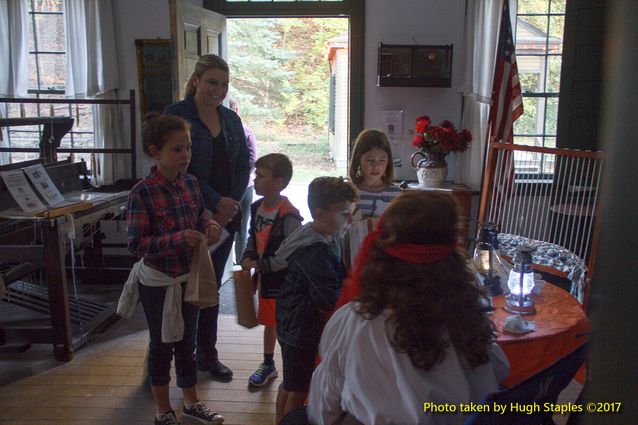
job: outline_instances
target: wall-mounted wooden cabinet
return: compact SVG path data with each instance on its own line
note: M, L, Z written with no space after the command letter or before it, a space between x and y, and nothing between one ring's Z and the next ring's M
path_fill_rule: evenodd
M392 45L379 43L378 54L378 75L377 86L432 87L451 87L453 45Z

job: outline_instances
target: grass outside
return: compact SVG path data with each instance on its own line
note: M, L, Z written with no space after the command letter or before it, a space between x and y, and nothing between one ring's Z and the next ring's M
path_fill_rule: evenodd
M293 164L293 183L308 183L317 176L346 176L346 170L337 170L333 161L330 157L327 135L319 135L307 132L292 132L287 128L270 126L252 129L256 133L258 157L271 153L282 153L288 156Z

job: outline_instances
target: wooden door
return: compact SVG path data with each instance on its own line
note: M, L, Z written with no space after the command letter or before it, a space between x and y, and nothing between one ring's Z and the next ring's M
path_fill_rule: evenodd
M184 94L184 87L193 72L195 64L200 56L204 54L215 54L227 58L226 23L225 16L197 6L184 0L170 0L170 12L171 38L175 50L174 71L177 81L174 87L174 100L182 99Z

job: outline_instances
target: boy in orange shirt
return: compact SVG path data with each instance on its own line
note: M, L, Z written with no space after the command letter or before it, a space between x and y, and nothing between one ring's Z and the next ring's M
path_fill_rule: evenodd
M262 388L269 380L278 377L274 362L274 350L277 337L276 330L275 299L286 276L287 264L285 260L278 259L274 255L283 240L301 225L302 219L299 212L281 192L288 184L292 176L292 164L286 155L275 153L260 157L255 164L256 169L254 183L255 192L264 197L251 205L251 218L247 245L241 260L242 269L255 269L259 293L258 322L264 326L264 361L249 378L249 384Z

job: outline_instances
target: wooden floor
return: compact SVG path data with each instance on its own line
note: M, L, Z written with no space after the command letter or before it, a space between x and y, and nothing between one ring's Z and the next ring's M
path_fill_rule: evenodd
M147 335L146 324L142 310L139 304L133 318L117 322L105 332L93 338L89 345L76 352L73 360L67 363L56 362L53 358L51 345L36 345L25 353L0 356L0 425L38 425L42 424L77 425L107 425L152 424L155 410L150 390L143 388ZM281 381L281 376L262 389L248 388L247 379L262 360L262 327L248 330L236 324L234 315L220 315L218 348L221 360L234 371L234 380L226 384L211 380L207 374L199 372L198 395L206 404L224 415L226 425L274 425L276 389ZM559 403L574 402L582 387L579 383L573 381L559 398ZM182 405L181 391L175 387L174 374L171 383L171 400L174 409L180 413ZM553 419L560 425L565 424L567 417L556 414ZM281 355L277 346L275 361L281 374ZM196 423L184 418L183 425Z
M52 362L48 359L41 359L41 363L52 365L43 370L0 387L0 425L15 425L62 424L66 425L109 424L152 424L155 411L151 391L143 388L144 364L148 336L140 306L132 319L120 321L88 346L78 350L72 361L65 363ZM220 315L218 350L222 361L234 371L234 380L228 383L215 382L207 374L199 372L198 397L210 407L224 415L226 425L274 424L275 398L281 376L260 390L248 388L247 378L263 360L262 327L248 330L237 325L233 315ZM175 387L174 370L170 393L173 407L177 412L181 412L182 402L181 390ZM0 367L6 379L12 360L0 359ZM275 356L277 367L281 372L281 357L278 350ZM20 368L19 359L20 355L16 355L15 366ZM184 418L183 424L196 423Z

